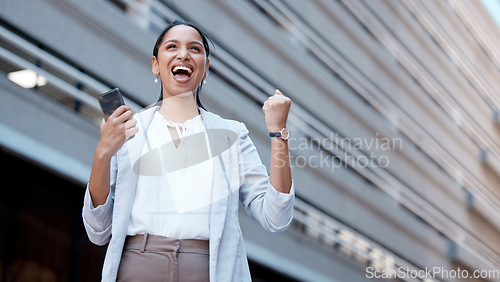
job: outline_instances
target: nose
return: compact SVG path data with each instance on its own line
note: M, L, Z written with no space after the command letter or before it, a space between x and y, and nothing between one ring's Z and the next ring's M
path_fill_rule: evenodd
M188 56L188 53L186 49L185 48L181 48L178 52L177 55L177 59L180 60L187 60Z

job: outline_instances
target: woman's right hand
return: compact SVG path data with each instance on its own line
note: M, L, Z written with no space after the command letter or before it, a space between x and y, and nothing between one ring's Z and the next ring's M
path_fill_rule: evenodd
M105 122L103 118L100 128L100 140L96 150L101 154L107 158L110 158L117 153L120 148L122 147L126 140L138 132L138 128L136 127L137 121L133 118L133 114L129 106L122 105L113 112Z

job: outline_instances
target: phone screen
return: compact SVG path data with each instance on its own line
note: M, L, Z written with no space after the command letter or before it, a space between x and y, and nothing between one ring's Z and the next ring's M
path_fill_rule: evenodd
M107 120L112 113L119 107L122 105L124 105L124 101L122 96L118 88L109 91L99 96L98 98L105 120Z

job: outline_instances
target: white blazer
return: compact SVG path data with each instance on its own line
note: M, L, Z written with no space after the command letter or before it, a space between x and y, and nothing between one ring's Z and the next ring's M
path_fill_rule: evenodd
M224 119L217 115L200 109L208 134L210 146L213 153L214 168L213 170L212 211L210 215L209 261L210 281L250 281L251 277L238 218L238 198L242 203L248 214L269 232L283 232L292 221L294 194L293 181L290 194L278 192L270 183L266 168L262 163L256 149L249 136L246 126L240 122ZM88 188L85 193L82 217L90 241L98 245L104 245L109 242L102 272L102 281L115 281L123 249L136 189L141 158L145 156L143 152L145 146L150 146L146 137L148 128L154 113L160 106L155 106L135 115L139 131L134 138L128 140L111 160L110 185L111 189L105 204L94 209Z

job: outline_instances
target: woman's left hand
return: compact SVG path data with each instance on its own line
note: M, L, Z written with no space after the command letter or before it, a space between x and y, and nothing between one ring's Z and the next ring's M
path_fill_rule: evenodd
M269 132L277 132L286 127L286 123L289 111L291 104L291 99L285 96L278 90L276 90L274 95L268 98L264 103L262 109L265 115L266 123Z

